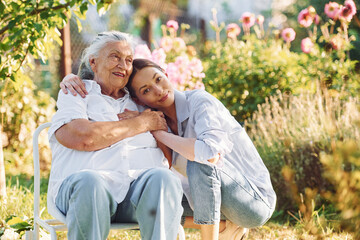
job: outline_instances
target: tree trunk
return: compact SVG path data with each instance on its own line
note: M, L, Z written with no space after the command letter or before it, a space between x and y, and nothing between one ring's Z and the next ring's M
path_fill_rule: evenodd
M2 135L2 125L0 125L0 197L1 199L5 197L6 197L6 183L5 172L4 157L3 152Z

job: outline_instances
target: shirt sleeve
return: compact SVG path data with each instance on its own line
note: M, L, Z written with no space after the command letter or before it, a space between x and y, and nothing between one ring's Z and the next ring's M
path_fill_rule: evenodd
M229 137L229 134L224 126L226 123L226 116L229 114L228 111L221 102L211 95L203 91L191 101L194 124L194 128L197 139L195 143L195 161L204 163L208 163L208 159L214 158L220 154L220 158L232 151L233 145Z
M52 119L52 124L48 132L48 137L50 141L56 131L62 126L70 122L75 119L88 119L87 110L86 105L87 107L86 98L82 98L78 93L75 97L71 94L65 94L60 90L58 95L57 106L58 109Z

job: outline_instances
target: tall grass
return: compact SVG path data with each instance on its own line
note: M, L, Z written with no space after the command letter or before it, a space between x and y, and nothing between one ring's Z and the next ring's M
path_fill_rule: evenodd
M343 141L347 139L360 140L360 130L354 123L360 118L359 103L359 99L350 97L345 99L341 99L340 95L328 92L313 94L303 93L296 96L279 93L275 96L268 98L264 104L258 105L258 109L251 118L245 121L245 126L248 132L269 170L271 175L273 184L278 196L278 209L294 209L295 203L291 192L287 186L281 171L285 165L294 170L294 180L298 191L304 193L305 188L317 189L320 192L332 189L331 184L323 176L323 167L320 161L320 152L331 153L331 143L332 139Z

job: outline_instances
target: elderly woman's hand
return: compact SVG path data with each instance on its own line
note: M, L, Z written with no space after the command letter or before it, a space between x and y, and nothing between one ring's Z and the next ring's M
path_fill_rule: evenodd
M60 84L60 87L65 94L69 93L68 92L68 90L75 96L79 93L81 97L85 97L87 93L84 82L82 81L80 77L71 73L64 77L64 78Z
M168 128L165 117L163 113L159 111L151 111L150 109L146 109L146 110L141 113L140 113L139 117L143 118L142 119L142 124L144 124L147 128L148 131L162 130L166 131L169 129Z
M125 109L125 111L123 113L117 114L119 120L123 120L132 118L138 116L139 116L140 113L137 111L131 111L127 109Z

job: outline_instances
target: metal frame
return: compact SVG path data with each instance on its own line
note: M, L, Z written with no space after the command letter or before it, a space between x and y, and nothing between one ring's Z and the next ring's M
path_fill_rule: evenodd
M45 129L51 126L51 122L40 125L35 131L33 135L33 150L34 172L34 227L32 231L26 231L25 236L26 240L39 240L39 228L40 226L50 232L51 240L57 240L57 231L66 231L67 229L65 222L65 216L58 210L54 204L48 203L48 212L52 214L56 219L41 219L39 212L40 196L40 176L39 153L39 149L38 138L40 133ZM115 223L111 225L111 229L121 230L139 229L138 224L132 223ZM179 224L179 231L178 236L180 240L185 240L185 233L183 227Z

